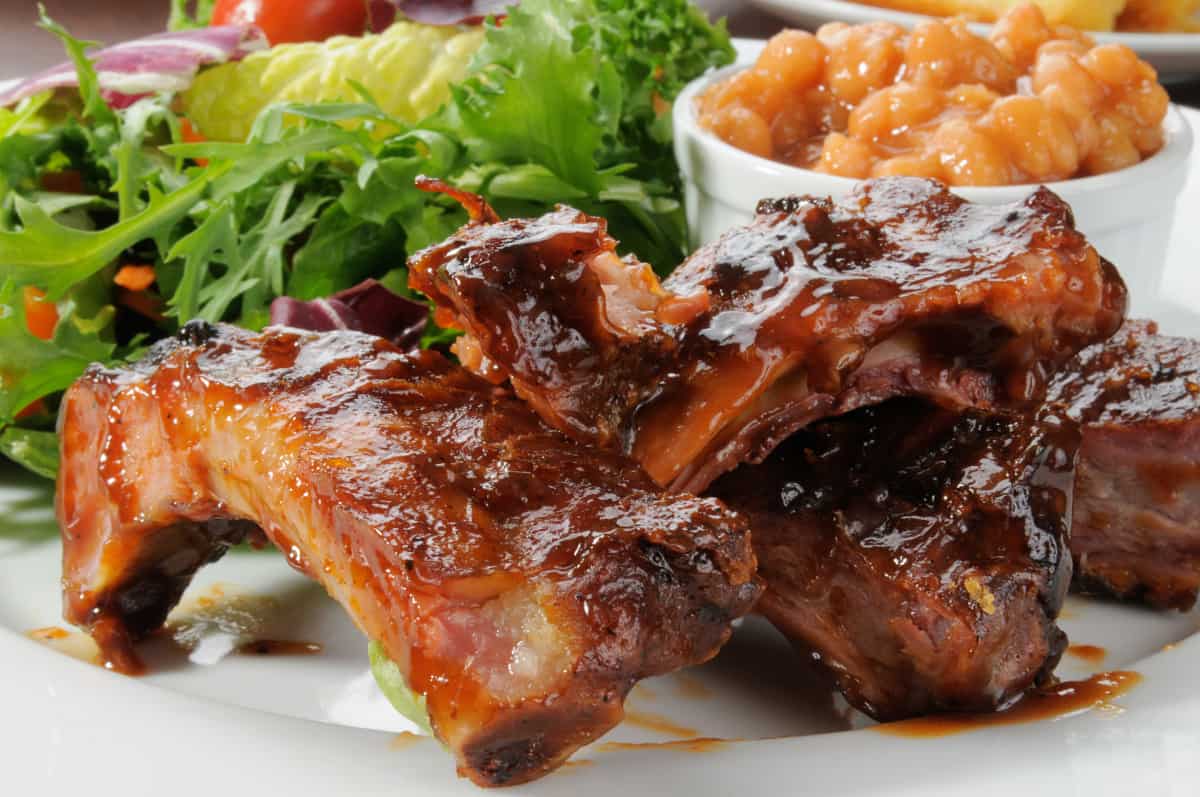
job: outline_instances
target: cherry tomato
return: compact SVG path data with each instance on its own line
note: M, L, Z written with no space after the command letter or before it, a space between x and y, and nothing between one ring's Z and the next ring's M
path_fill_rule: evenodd
M45 300L45 292L33 286L26 286L23 290L23 302L26 325L33 335L43 340L51 340L54 335L55 328L59 319L55 304Z
M193 124L187 117L180 120L180 136L182 141L186 143L203 143L209 141ZM195 163L201 167L206 167L209 163L208 159L202 158L195 158Z
M291 42L322 41L336 35L361 35L368 29L368 3L364 0L217 0L212 18L212 25L239 24L255 24L263 30L272 45Z

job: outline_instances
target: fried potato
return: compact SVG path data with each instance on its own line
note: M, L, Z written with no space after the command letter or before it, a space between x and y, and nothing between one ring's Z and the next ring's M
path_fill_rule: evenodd
M1126 0L1035 0L1034 4L1040 7L1051 25L1067 24L1081 29L1101 31L1113 30L1118 16L1127 4ZM992 22L1012 8L1028 3L1030 0L865 0L866 4L906 11L937 16L961 15L977 21ZM1164 5L1154 0L1140 0L1144 5ZM1194 0L1171 0L1168 4L1179 2L1190 3Z
M1200 31L1200 23L1197 19L1197 13L1200 9L1200 0L1128 0L1117 21L1117 29L1124 31L1141 31L1154 32L1177 31Z

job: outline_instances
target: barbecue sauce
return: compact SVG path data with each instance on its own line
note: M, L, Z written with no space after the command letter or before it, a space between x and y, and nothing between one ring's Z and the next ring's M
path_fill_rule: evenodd
M607 742L597 745L597 749L602 752L613 752L633 750L677 750L687 752L699 753L712 752L738 740L732 740L707 737L691 738L665 742L649 742L643 743L621 742Z
M447 321L467 332L465 365L490 376L508 376L515 388L545 419L580 441L628 450L658 484L696 494L740 461L759 459L800 427L837 412L840 400L905 392L938 395L945 406L1024 406L1040 397L1047 373L1085 346L1117 331L1127 302L1120 278L1075 229L1069 206L1044 188L1008 206L971 205L930 180L890 179L866 182L839 202L802 196L761 202L754 223L732 230L688 259L661 284L637 261L618 261L602 220L562 208L540 218L487 222L478 196L454 194L477 220L445 243L422 251L409 262L410 286L432 298Z
M712 690L701 680L695 676L684 673L678 673L675 679L676 690L678 695L683 698L699 700L711 698L713 694Z
M1076 644L1068 646L1067 653L1073 657L1087 662L1090 664L1099 664L1107 657L1107 650L1100 646L1081 644Z
M407 749L430 737L410 732L404 731L394 736L389 745L391 749L397 751Z
M242 644L237 649L237 653L242 655L263 656L303 656L319 654L323 652L323 646L317 643L299 641L263 639Z
M917 738L936 738L995 726L1021 724L1044 720L1052 720L1094 709L1109 710L1119 709L1111 701L1136 686L1143 679L1140 674L1130 671L1113 671L1094 675L1086 680L1060 683L1041 692L1029 694L1009 710L988 714L971 714L931 716L873 726L872 730L889 735Z
M698 736L697 730L679 725L668 718L651 713L638 711L626 708L624 720L625 723L664 735L681 737L685 739Z
M25 633L27 637L63 654L96 666L106 668L105 658L98 647L90 637L78 631L71 631L58 627L47 627L32 630Z

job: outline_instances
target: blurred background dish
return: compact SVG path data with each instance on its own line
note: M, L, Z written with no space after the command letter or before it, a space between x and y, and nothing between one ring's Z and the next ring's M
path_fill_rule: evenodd
M1196 0L1032 0L1055 25L1063 24L1090 31L1153 32L1193 32L1197 30L1195 16L1200 7ZM935 16L963 15L979 22L990 23L1027 0L861 0L861 4Z
M831 21L840 21L853 24L876 21L888 21L908 27L930 17L925 14L891 8L880 7L883 3L911 6L921 3L929 9L951 4L942 0L880 0L880 5L842 0L751 0L752 4L785 20L790 24L812 29ZM1102 30L1092 34L1099 43L1112 42L1126 44L1157 69L1165 79L1177 79L1200 74L1200 32L1138 32ZM1094 3L1088 0L1080 6L1088 10L1083 19L1105 19L1112 15L1097 14L1094 10L1114 5L1112 0L1101 0ZM971 6L1007 6L1012 4L972 0ZM1043 6L1065 7L1072 4L1062 2L1043 2ZM978 31L986 31L989 26L980 22L975 26ZM1146 13L1138 16L1148 22L1153 15ZM1073 19L1073 17L1060 14L1062 18ZM1166 14L1173 18L1179 15Z

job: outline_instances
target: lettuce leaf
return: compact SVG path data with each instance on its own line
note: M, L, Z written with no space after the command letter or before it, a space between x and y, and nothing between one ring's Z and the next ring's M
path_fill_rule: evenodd
M424 124L463 141L469 166L455 182L485 194L502 214L539 212L565 199L583 210L608 217L613 236L665 274L686 254L681 182L671 146L670 103L686 83L709 68L731 62L735 54L723 26L712 26L689 0L525 0L512 9L502 25L488 24L486 42L473 60L471 76L453 87L453 101Z
M253 54L239 62L223 65L203 72L181 98L184 110L198 130L211 140L245 141L259 113L273 104L290 102L315 103L353 101L365 93L386 113L411 125L434 111L449 97L451 83L464 77L472 56L483 41L483 30L428 26L400 21L381 34L358 37L336 37L324 42L286 44Z
M59 461L59 437L52 431L42 431L13 427L9 427L0 432L0 453L34 473L44 478L54 480L57 476Z
M0 287L0 421L0 427L12 422L24 408L42 398L65 389L93 362L106 361L113 355L114 345L103 338L112 320L113 308L105 306L90 317L84 317L79 311L79 299L70 297L56 304L60 318L51 341L42 340L30 333L26 325L22 293L11 280Z
M477 55L473 77L454 88L454 101L441 122L447 131L459 134L475 162L539 163L564 182L594 196L604 184L604 176L597 171L596 158L606 137L616 136L622 99L621 81L612 61L596 48L596 36L575 37L576 31L587 33L588 18L595 9L589 0L528 0L512 12L503 25L490 30L486 43Z
M395 709L428 735L433 735L424 696L416 693L410 688L401 670L387 655L380 644L371 640L368 648L371 670L381 690Z
M20 225L16 230L0 231L0 258L10 279L21 285L33 284L44 288L52 299L57 299L76 283L92 275L110 263L125 250L149 238L178 221L202 199L215 174L209 173L167 196L151 188L149 204L142 211L101 231L83 230L57 222L38 204L19 196L15 198L15 207Z

